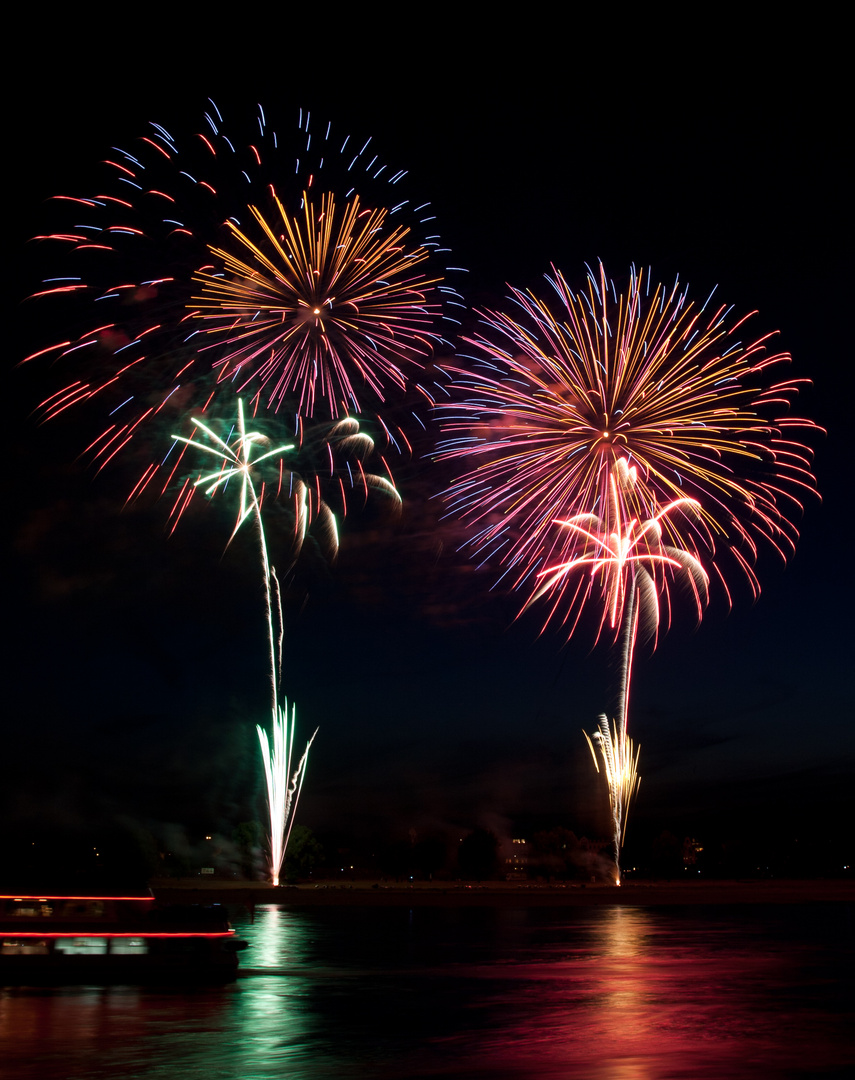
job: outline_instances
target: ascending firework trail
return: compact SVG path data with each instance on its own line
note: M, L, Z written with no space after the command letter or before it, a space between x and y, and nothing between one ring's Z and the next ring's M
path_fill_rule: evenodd
M409 452L406 424L435 399L433 355L461 299L449 278L460 268L448 268L430 204L407 192L406 171L388 166L369 139L356 139L295 109L297 125L279 130L260 105L236 130L210 98L199 127L183 133L153 122L134 140L111 148L90 187L49 200L46 229L36 240L52 254L51 272L29 298L35 314L43 303L54 305L54 316L38 326L63 324L63 334L41 342L26 361L50 362L62 382L38 407L43 420L79 415L94 427L82 455L100 471L115 460L129 459L137 473L128 501L171 493L173 529L199 489L214 495L232 477L240 480L241 502L236 529L250 516L255 520L266 593L273 727L273 742L260 730L271 815L271 875L278 878L307 756L292 764L294 712L280 707L282 620L277 580L268 556L260 510L266 494L293 523L292 560L309 531L334 555L339 541L334 508L343 516L354 497L377 491L395 508L401 503L388 461L375 473L363 466L375 443L360 427L367 409L372 429L399 453ZM242 403L236 436L219 437L213 430L238 393L245 396L256 433L246 433ZM188 472L185 456L191 446L217 459L217 471L202 479ZM294 435L290 446L258 452L273 425ZM194 432L163 438L191 422Z
M256 432L247 432L242 399L238 399L238 413L235 436L231 441L222 438L200 421L195 421L198 430L210 439L210 444L179 436L175 439L216 458L219 462L218 469L195 482L211 495L234 479L240 482L239 512L232 537L250 517L255 524L265 588L272 722L272 748L265 728L257 726L266 778L269 818L269 866L272 883L277 886L307 765L309 750L317 732L313 733L295 767L293 748L296 716L293 704L289 718L287 700L282 708L279 697L281 677L283 622L278 583L274 569L270 564L261 511L261 503L251 475L264 461L280 457L294 447L290 445L279 446L254 456L254 448L268 443L264 436Z
M636 785L637 754L625 733L633 655L643 618L651 619L654 648L660 623L669 627L673 585L687 581L699 617L706 602L707 567L730 602L728 563L760 594L754 564L763 541L785 559L794 548L803 493L816 494L810 452L799 436L817 425L789 413L801 380L769 378L791 360L788 354L767 352L770 336L742 339L747 317L731 322L731 309L713 302L714 291L700 307L688 299L688 287L652 285L648 274L631 269L628 289L620 294L600 263L577 294L557 269L548 278L558 299L552 306L532 293L512 289L515 317L493 310L482 313L483 330L466 341L476 350L468 366L453 366L455 398L441 409L444 438L438 456L465 466L448 490L449 508L472 530L468 545L480 563L493 562L510 585L523 594L522 611L536 599L545 603L544 627L555 621L572 636L591 601L599 607L596 635L623 641L621 701L613 725L603 719L594 738L605 766L619 850L627 801Z
M694 555L663 542L663 523L672 512L698 510L696 500L676 499L643 522L627 517L627 505L636 506L637 471L620 458L609 477L609 512L605 520L586 513L557 523L568 529L579 545L578 553L563 563L540 572L538 577L547 579L531 601L558 585L559 581L572 573L585 572L599 578L611 629L615 629L619 612L623 611L619 643L621 654L620 679L617 714L610 726L607 716L601 715L596 734L587 738L598 772L601 758L609 795L612 818L617 884L620 880L619 859L625 836L628 807L638 786L638 749L628 735L629 704L633 662L641 618L647 635L657 635L660 622L659 594L664 588L663 574L678 576L690 587L699 619L707 600L708 576ZM606 520L612 523L613 532L606 532Z

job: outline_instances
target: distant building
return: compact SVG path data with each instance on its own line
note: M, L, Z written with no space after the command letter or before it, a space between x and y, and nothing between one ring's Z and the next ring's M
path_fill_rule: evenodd
M503 863L506 877L526 876L529 858L527 851L527 841L522 838L514 838L503 842L500 853Z

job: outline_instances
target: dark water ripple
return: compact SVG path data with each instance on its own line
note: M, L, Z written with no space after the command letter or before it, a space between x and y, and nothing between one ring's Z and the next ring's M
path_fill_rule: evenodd
M852 981L853 911L843 904L770 908L449 910L445 909L259 909L254 925L237 916L234 923L253 947L242 955L241 977L231 987L185 991L122 986L0 990L0 1075L9 1080L175 1080L326 1080L330 1078L574 1078L596 1080L681 1080L685 1078L840 1078L855 1075Z

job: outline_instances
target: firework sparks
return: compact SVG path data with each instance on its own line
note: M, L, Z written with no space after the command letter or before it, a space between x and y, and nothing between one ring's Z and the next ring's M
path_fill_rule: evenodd
M559 302L555 311L531 293L511 292L521 319L493 311L483 317L485 331L467 341L478 349L471 370L456 368L457 401L443 408L444 439L438 456L470 466L449 489L450 508L472 528L469 546L481 562L494 561L511 586L531 596L543 588L538 574L547 566L570 563L579 537L558 523L586 513L602 518L605 535L620 535L620 520L648 520L657 507L674 507L662 522L665 540L713 569L729 601L730 593L722 564L724 549L757 594L759 587L753 568L762 540L785 558L794 546L804 493L815 493L810 451L798 435L817 426L789 413L800 380L770 381L770 373L790 362L788 353L768 354L769 336L743 341L745 319L729 322L730 310L711 299L696 308L686 287L651 285L643 273L632 272L627 292L619 294L601 264L577 295L557 270L550 278ZM557 618L572 634L591 591L589 583L566 573L555 584L545 623ZM619 505L610 501L610 483L621 460L637 479ZM622 612L611 610L605 625L618 637Z
M643 615L648 635L656 638L661 620L660 594L669 597L669 583L679 578L688 584L700 620L708 595L709 577L694 555L663 543L663 526L671 513L698 509L695 500L676 499L643 522L625 518L626 504L638 505L633 495L638 473L619 458L609 478L608 519L615 531L608 534L606 521L586 513L558 523L569 530L580 549L567 563L541 571L538 577L545 579L531 602L552 591L558 592L568 575L588 571L592 583L598 581L602 598L601 628L607 621L611 630L615 631L619 611L623 613L621 632L622 644L618 714L610 728L606 717L600 717L599 728L592 738L585 734L600 772L594 745L599 749L611 807L617 883L620 883L620 852L624 842L629 805L638 783L638 751L627 733L633 657Z
M617 629L620 613L624 614L624 637L627 624L632 626L631 636L634 643L638 629L638 610L644 613L648 636L656 637L662 618L659 594L670 600L670 584L677 574L689 582L699 620L707 600L709 577L696 556L662 541L664 529L670 516L676 513L700 512L699 502L693 499L676 499L658 511L649 510L650 516L643 521L627 516L628 505L638 509L637 470L621 458L616 462L608 479L607 511L603 519L591 514L579 514L570 519L555 522L570 532L568 543L578 546L570 559L538 572L537 579L543 579L529 604L548 594L561 596L569 576L582 569L589 569L588 595L598 584L603 598L601 628L607 624L611 633ZM641 604L636 606L636 596L640 594Z
M387 210L363 210L357 195L339 213L332 193L323 195L318 206L303 192L301 216L291 216L274 193L276 219L272 225L254 205L249 208L263 235L257 243L231 221L226 223L241 258L225 247L210 249L223 270L195 275L202 294L194 300L207 335L215 339L200 351L215 351L218 379L237 378L241 389L258 385L256 393L275 409L296 395L300 413L314 415L318 399L323 399L331 416L348 409L360 411L361 385L375 398L384 400L384 385L406 386L401 364L423 360L429 353L431 329L440 305L432 298L441 279L428 280L416 268L429 256L426 247L407 248L408 228L389 229Z
M265 585L266 610L272 702L272 712L275 720L279 714L278 697L279 676L281 669L281 632L278 643L274 627L273 597L275 576L270 563L261 514L261 504L253 482L253 470L264 461L281 455L292 448L291 444L274 448L253 457L254 448L267 441L258 432L247 432L242 399L238 399L237 437L231 442L219 436L198 419L193 419L198 429L210 438L212 445L180 436L172 436L177 441L183 442L198 451L218 458L221 463L216 471L197 480L194 487L203 486L209 496L236 477L240 477L240 494L238 515L232 537L250 517L255 523Z
M268 442L259 432L247 432L242 399L238 399L238 412L235 439L222 438L196 418L195 425L211 440L210 444L178 436L172 436L201 452L220 460L216 471L197 480L195 486L204 486L207 494L212 495L233 480L239 479L240 491L238 514L232 538L249 518L254 521L264 577L273 742L271 747L266 731L259 725L257 729L265 773L270 827L269 834L270 873L273 884L277 885L308 760L308 753L318 730L313 733L293 773L293 746L296 716L293 705L289 721L287 703L282 709L279 700L282 666L283 621L277 577L269 558L261 511L261 501L254 485L254 472L261 463L282 455L294 447L289 444L257 453L255 449Z
M585 735L597 772L603 774L607 785L614 835L614 843L616 874L616 884L620 884L619 858L625 835L627 815L630 804L640 785L638 766L639 749L627 735L625 730L620 730L615 721L610 727L607 716L600 715L598 729L592 736Z
M282 520L291 521L284 538L290 540L289 567L295 564L309 531L320 542L326 557L332 560L338 553L340 537L339 518L345 517L354 504L364 503L376 495L397 515L402 504L386 457L379 455L385 474L373 471L369 462L377 452L373 438L361 429L359 421L349 416L332 422L306 422L296 417L294 441L267 449L275 443L272 434L280 432L282 424L265 419L253 418L254 425L270 430L247 433L243 401L238 399L238 421L225 423L226 437L221 437L197 417L190 417L196 437L173 436L174 440L214 458L219 465L214 473L187 477L177 491L170 515L173 531L190 504L194 492L202 491L209 497L239 478L240 497L234 533L255 510L251 497L258 490L259 512L263 504L276 511L282 537Z
M192 409L205 413L225 387L245 393L254 413L266 409L332 420L385 402L405 386L431 405L433 375L418 374L442 339L443 325L457 325L450 313L461 298L445 280L444 255L430 206L407 197L405 172L385 166L369 140L337 136L330 125L316 126L302 110L296 131L278 135L260 107L249 140L232 137L213 102L200 132L179 139L158 123L126 149L114 149L105 161L102 185L84 196L58 196L51 204L59 218L56 229L37 238L58 254L57 275L32 294L33 303L68 303L63 340L38 349L26 360L50 361L66 382L39 406L45 420L85 408L97 434L84 452L98 469L131 452L148 461L132 495L165 491L176 471L160 436Z
M309 751L317 733L317 727L309 740L297 764L293 768L293 746L296 723L295 709L293 705L289 722L287 702L284 709L278 708L273 720L273 744L271 748L267 732L258 724L257 729L265 772L269 818L270 866L272 884L277 887L305 774Z
M559 300L555 310L533 294L512 290L520 321L497 311L482 316L485 330L467 341L477 349L472 369L455 368L457 401L442 408L444 435L438 457L469 466L449 488L449 506L473 531L467 544L481 562L499 564L504 579L523 594L522 611L545 598L543 626L555 620L572 636L584 611L594 602L601 613L595 634L621 642L620 705L612 724L604 715L589 743L599 772L601 759L612 813L617 874L629 803L638 785L638 750L627 734L631 674L642 614L655 646L663 612L670 623L672 586L679 580L688 583L699 619L707 602L709 578L704 565L714 570L729 602L730 592L721 563L726 552L758 595L759 584L753 568L763 540L785 559L795 546L803 493L816 494L810 452L799 436L817 425L789 413L800 380L770 381L769 373L790 361L788 353L768 354L769 336L743 342L745 319L729 323L730 309L708 300L698 308L688 298L688 288L655 286L633 268L628 290L620 296L601 264L577 295L557 270L549 279Z

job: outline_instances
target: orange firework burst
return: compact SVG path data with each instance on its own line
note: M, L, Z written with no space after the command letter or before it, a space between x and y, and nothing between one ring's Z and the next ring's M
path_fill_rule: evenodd
M211 247L210 251L225 272L199 272L193 280L203 289L193 303L213 340L203 351L214 349L220 379L237 377L240 387L250 386L274 409L292 394L299 399L299 412L312 416L318 398L324 398L331 416L360 406L360 387L365 386L380 400L389 382L403 387L406 379L399 364L423 359L432 349L428 336L439 306L432 298L439 279L429 279L416 268L429 257L425 246L408 246L410 229L390 226L386 209L365 210L355 195L338 211L333 193L324 194L317 205L304 191L300 215L291 215L274 192L276 216L269 220L254 206L248 207L262 234L257 243L232 222L226 222L235 248Z

